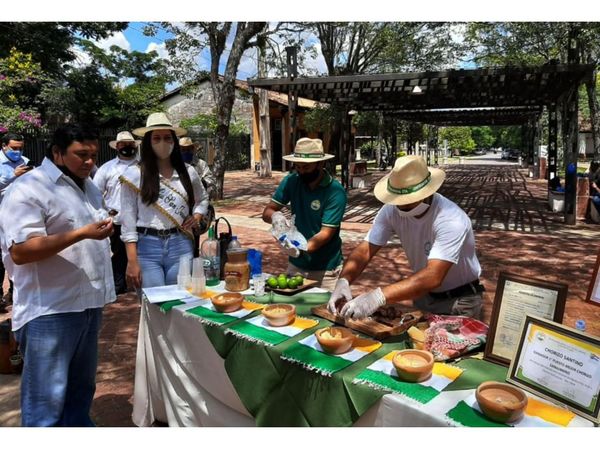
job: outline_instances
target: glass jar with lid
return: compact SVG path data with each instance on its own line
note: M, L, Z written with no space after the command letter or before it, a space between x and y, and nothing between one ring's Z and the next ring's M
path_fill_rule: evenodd
M243 291L249 288L250 272L250 266L247 260L248 249L235 248L233 249L227 250L227 261L224 267L224 271L225 289L229 291L238 292Z

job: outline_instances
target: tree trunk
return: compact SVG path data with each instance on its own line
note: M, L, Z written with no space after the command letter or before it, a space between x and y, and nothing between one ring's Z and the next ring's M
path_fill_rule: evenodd
M270 115L268 93L266 89L258 89L259 107L259 125L260 147L260 169L259 176L262 178L268 178L272 177L272 164L271 166L272 153L270 123ZM265 37L261 35L258 39L259 44L258 61L258 78L265 78L267 75L266 60L265 62L266 42Z
M588 99L592 129L592 140L594 149L593 160L600 161L600 109L597 97L596 96L596 77L594 76L592 80L586 82L586 90Z

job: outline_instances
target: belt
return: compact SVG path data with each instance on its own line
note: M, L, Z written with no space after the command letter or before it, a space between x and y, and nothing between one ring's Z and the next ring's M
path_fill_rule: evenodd
M446 299L455 298L467 295L471 295L483 292L485 290L484 286L480 284L479 279L474 281L466 284L447 291L441 292L430 292L428 295L435 299Z
M151 228L141 227L137 227L136 229L138 233L146 235L156 236L158 237L165 238L175 234L177 234L181 231L177 228L174 228L162 230Z

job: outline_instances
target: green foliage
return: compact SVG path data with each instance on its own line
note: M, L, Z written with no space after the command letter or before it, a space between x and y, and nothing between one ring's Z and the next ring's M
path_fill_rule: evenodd
M304 128L310 133L324 132L325 133L330 132L336 119L336 115L338 112L333 106L327 105L317 105L314 109L307 111L304 117Z
M488 149L493 146L495 141L495 137L490 127L488 126L484 126L480 127L471 127L471 135L475 143L477 148L483 148Z
M42 127L42 121L37 106L37 101L41 85L45 79L44 75L39 64L34 62L30 54L25 54L13 48L6 58L0 58L0 134L7 131L18 132L36 131Z
M218 121L215 113L209 114L203 114L201 113L191 118L184 119L180 122L180 126L184 128L189 128L194 127L199 129L200 133L215 136L217 135ZM229 134L234 136L239 135L248 134L249 130L244 122L238 121L233 116L230 123Z
M447 140L449 148L460 150L461 154L470 154L475 150L476 144L472 137L470 127L446 127L440 129L439 136L440 140Z
M492 127L492 132L495 138L493 146L497 147L518 149L522 148L521 137L521 128L518 126L508 126L506 127Z

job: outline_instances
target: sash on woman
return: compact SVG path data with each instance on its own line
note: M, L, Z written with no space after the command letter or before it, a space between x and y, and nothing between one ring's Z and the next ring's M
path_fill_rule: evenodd
M189 214L188 196L169 184L165 179L160 180L158 199L151 205L179 229L185 236L194 241L194 237L191 231L185 230L181 225ZM142 190L133 182L121 175L118 180L124 185L134 190L139 196Z

